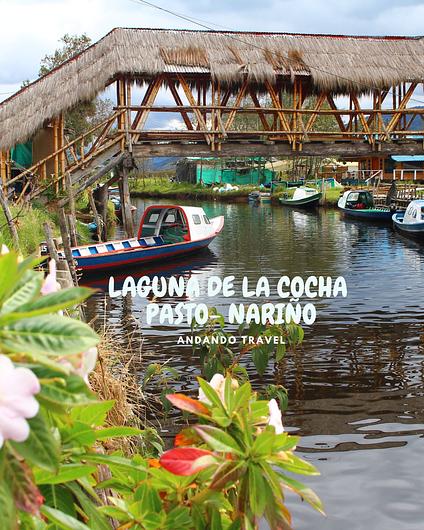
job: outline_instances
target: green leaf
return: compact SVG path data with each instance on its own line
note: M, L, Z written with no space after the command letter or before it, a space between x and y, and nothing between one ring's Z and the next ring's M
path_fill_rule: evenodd
M38 401L48 409L60 414L69 413L69 409L77 405L86 407L90 406L93 401L87 394L79 393L73 388L68 388L67 382L65 378L60 381L43 382L41 386L41 390L37 395Z
M252 352L252 359L258 372L260 376L263 376L265 372L268 365L269 357L268 353L265 349L261 348L255 348Z
M97 505L94 504L92 499L75 483L70 483L66 487L74 494L85 513L88 517L88 523L91 530L110 530L111 526L108 521L104 514L99 511Z
M75 422L71 427L63 430L62 436L64 445L92 446L96 441L96 437L94 429L84 423L79 422Z
M236 441L229 434L222 430L216 427L205 425L199 425L194 427L195 430L202 438L213 450L221 452L226 452L235 453L241 455L243 454L243 452Z
M261 468L258 465L252 464L248 466L249 491L249 495L250 507L252 511L256 516L260 517L264 512L267 501L265 486L265 482L261 472Z
M106 401L100 401L92 402L88 405L74 407L71 412L71 417L74 421L78 421L87 424L91 426L98 426L103 425L106 419L107 413L112 409L115 404L115 400L110 400Z
M94 291L90 289L81 287L74 287L45 295L38 298L34 301L26 303L20 306L16 306L15 313L6 315L8 319L34 318L33 317L49 313L54 313L60 310L74 306L80 303L90 296Z
M40 491L45 499L44 504L48 506L56 509L66 513L71 516L76 516L76 512L74 504L74 499L70 491L66 489L64 485L40 485Z
M55 356L62 355L80 353L97 344L98 340L97 334L86 324L77 320L56 315L45 315L32 318L28 318L14 321L0 328L0 346L11 352L25 353L29 355L36 354L43 355L50 354Z
M245 407L248 403L251 396L251 386L249 382L246 382L239 388L237 390L234 397L233 406L233 410L236 411L240 409Z
M285 356L286 352L286 348L285 344L278 344L276 349L276 353L275 358L276 358L276 362L280 362Z
M206 397L212 405L218 408L223 411L225 411L224 406L219 396L209 383L200 377L197 378L200 387L203 391Z
M13 500L13 496L8 483L4 480L0 480L0 529L12 529L16 527L15 520L16 522L16 517L15 508Z
M65 530L90 530L89 527L75 518L63 512L53 508L47 506L43 506L40 511L50 522L57 524L61 528Z
M142 430L132 427L128 427L124 426L118 427L111 427L103 429L97 430L95 431L96 439L99 440L105 440L116 437L123 437L136 436L142 434L143 432Z
M91 466L80 464L65 464L60 467L57 473L52 473L41 470L35 470L34 474L37 485L48 484L59 484L72 481L91 474L95 473L97 468L95 466Z
M318 475L320 474L316 468L311 464L301 459L293 454L288 454L288 459L284 458L280 460L276 459L277 464L281 467L288 471L295 473L306 475Z
M35 297L40 295L40 291L43 279L41 275L32 271L26 271L24 277L12 294L4 301L0 314L0 322L9 317L8 313L12 312L22 305L30 301Z
M58 469L59 463L59 446L43 417L39 414L34 418L27 420L30 427L30 433L28 439L22 443L14 442L10 442L13 447L18 453L32 464L46 470L54 472Z
M281 472L277 471L280 481L296 493L318 511L324 515L325 515L322 503L318 496L313 491L313 490L303 484L292 478L287 476Z
M256 455L261 456L267 455L272 453L275 439L275 433L270 431L264 430L257 436L254 442L252 449L252 453Z
M13 290L19 277L17 262L17 256L15 252L11 252L0 256L0 303L2 303Z

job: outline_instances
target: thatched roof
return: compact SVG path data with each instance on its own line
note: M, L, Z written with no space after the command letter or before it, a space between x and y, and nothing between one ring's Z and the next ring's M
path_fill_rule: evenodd
M313 90L329 90L335 94L345 93L351 89L362 93L375 88L388 88L401 82L424 81L424 39L411 37L367 37L265 33L255 33L117 28L80 54L18 92L0 104L0 148L7 148L30 137L46 120L58 115L78 102L94 98L116 74L129 73L142 80L163 72L173 73L182 72L192 75L206 74L228 85L237 85L247 75L251 82L261 87L266 79L272 82L284 75L290 83L294 75L309 76Z

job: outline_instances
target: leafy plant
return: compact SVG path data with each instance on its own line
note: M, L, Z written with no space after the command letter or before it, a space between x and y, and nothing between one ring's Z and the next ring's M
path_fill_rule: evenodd
M210 308L209 313L209 318L205 326L200 326L193 320L192 329L200 338L200 344L195 344L192 350L200 356L203 375L209 379L216 373L240 371L247 376L247 372L238 363L249 354L259 374L263 375L271 361L278 363L284 358L288 347L293 350L303 341L304 333L302 327L293 323L281 325L272 324L258 324L253 322L249 324L241 324L237 330L237 334L233 335L226 330L224 318L215 308Z
M196 415L198 422L177 435L174 448L163 453L163 444L152 429L140 430L131 426L106 425L105 420L115 401L100 401L87 384L87 376L93 365L98 336L87 324L61 314L82 302L92 292L84 288L58 290L53 267L46 279L33 269L39 261L32 258L20 259L13 252L0 257L0 528L31 530L105 530L119 526L122 530L257 530L261 518L267 519L272 529L290 529L290 515L284 503L284 489L292 489L321 512L321 503L313 492L291 477L293 473L308 475L317 473L314 467L293 454L298 438L284 432L280 410L275 400L260 400L247 381L241 385L229 375L215 374L210 384L199 378L199 401L182 394L167 394L166 399L180 410ZM108 454L103 444L113 437L139 437L139 451L130 458L117 451ZM168 366L152 365L146 370L145 385L156 379L162 384L177 376ZM235 357L231 369L236 373Z
M282 431L281 413L275 403L259 400L247 381L241 387L229 376L219 378L218 391L203 379L198 378L203 401L196 400L182 394L172 394L167 397L175 407L197 416L199 422L182 431L175 439L175 447L165 452L159 460L152 460L147 467L138 459L133 459L133 469L128 480L129 473L115 484L122 494L122 499L114 502L114 506L102 508L102 512L119 520L122 528L152 529L205 529L239 530L257 529L261 518L265 518L272 529L289 530L291 523L290 515L285 505L284 493L286 489L293 490L316 509L322 512L322 504L316 495L308 488L293 478L292 474L314 475L318 473L312 465L294 455L293 451L299 439Z

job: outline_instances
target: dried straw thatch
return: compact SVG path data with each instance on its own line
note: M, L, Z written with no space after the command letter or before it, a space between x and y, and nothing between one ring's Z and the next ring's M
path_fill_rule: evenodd
M266 80L272 82L284 75L290 83L294 75L308 76L313 90L327 90L336 94L350 91L365 92L373 88L386 88L404 82L413 81L422 82L424 77L424 39L399 37L362 37L261 33L242 33L116 28L85 51L0 104L0 148L8 148L28 138L48 120L80 101L92 99L118 73L128 73L142 80L163 72L182 72L187 75L208 74L228 85L238 85L245 75L260 88Z

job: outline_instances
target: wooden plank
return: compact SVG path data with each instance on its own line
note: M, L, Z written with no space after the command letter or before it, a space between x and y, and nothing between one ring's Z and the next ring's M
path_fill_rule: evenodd
M184 106L182 101L179 95L176 87L174 82L170 80L168 82L168 86L171 92L177 105L181 108L180 112L186 126L188 130L193 130L194 128L186 110L184 110Z
M273 104L275 108L279 109L278 114L282 127L287 131L291 130L290 125L285 115L282 111L282 106L280 102L279 98L274 88L270 82L266 80L265 85L271 98ZM287 138L290 143L294 143L294 137L287 133Z

